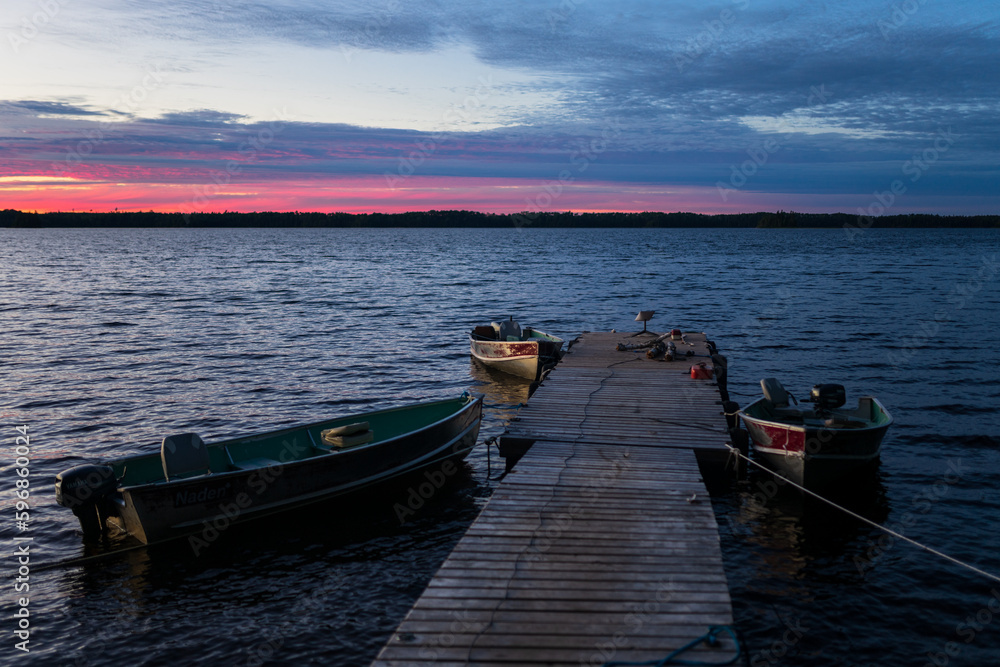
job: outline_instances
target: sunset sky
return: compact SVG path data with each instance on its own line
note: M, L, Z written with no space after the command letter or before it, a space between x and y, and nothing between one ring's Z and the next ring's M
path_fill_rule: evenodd
M272 0L266 3L235 0L4 0L0 19L0 209L214 211L294 210L355 212L448 209L512 212L529 210L734 212L788 209L806 212L1000 214L1000 5L994 2L912 0L881 2L559 0L488 2L469 0Z

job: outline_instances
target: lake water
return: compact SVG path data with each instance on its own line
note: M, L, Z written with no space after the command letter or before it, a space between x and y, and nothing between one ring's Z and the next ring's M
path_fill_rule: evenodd
M744 405L757 395L759 378L774 375L801 397L816 382L843 382L850 398L876 394L897 419L886 438L877 479L837 498L862 515L988 571L1000 574L1000 232L988 230L868 230L851 239L841 230L550 230L545 229L417 230L0 230L0 351L0 481L4 624L0 663L73 665L194 663L366 665L371 661L491 493L486 451L480 445L451 485L401 524L392 508L408 490L342 507L317 506L290 517L233 528L196 557L185 544L134 549L106 558L105 547L84 547L74 515L54 503L54 475L84 461L156 449L164 434L195 430L207 440L473 390L487 394L481 439L498 434L527 395L525 385L481 370L469 360L465 333L476 323L506 316L569 339L585 330L634 330L636 311L656 309L650 329L706 330L730 361L730 391ZM838 513L773 489L765 475L754 474L713 497L739 629L753 665L1000 665L1000 586ZM30 655L15 650L15 537L30 536ZM17 425L30 432L31 523L19 532L13 515ZM42 570L44 564L86 556L90 562Z

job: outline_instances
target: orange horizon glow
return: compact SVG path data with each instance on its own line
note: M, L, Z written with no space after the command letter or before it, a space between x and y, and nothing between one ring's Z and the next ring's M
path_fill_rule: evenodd
M0 208L40 213L69 212L252 213L266 211L294 211L328 213L398 213L435 210L468 210L486 213L559 212L600 213L662 211L687 211L705 214L742 213L784 209L805 212L851 211L851 206L840 198L817 196L791 198L786 195L746 192L723 203L715 187L671 186L664 184L597 182L575 182L558 187L549 182L528 179L475 177L413 176L390 188L384 176L314 177L295 180L208 182L199 183L111 182L90 178L27 176L0 177Z
M384 176L374 176L270 182L170 183L105 182L61 177L25 176L0 179L0 208L42 213L57 212L126 212L153 211L162 213L292 211L363 213L398 213L419 210L473 210L488 213L517 213L527 211L619 212L668 211L736 212L737 207L723 205L713 188L675 188L662 185L595 182L566 184L560 187L528 179L494 178L412 177L394 187L388 187Z

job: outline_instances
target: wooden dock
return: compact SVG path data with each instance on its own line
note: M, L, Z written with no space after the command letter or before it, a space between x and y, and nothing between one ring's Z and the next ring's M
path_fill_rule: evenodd
M588 333L579 338L510 425L501 442L509 456L520 458L376 659L372 667L483 665L602 666L605 662L658 660L714 627L732 624L731 604L721 556L717 526L699 466L725 460L728 435L717 382L691 378L689 368L699 361L712 368L711 350L703 334L686 334L678 352L692 351L695 356L669 361L647 359L643 351L616 351L616 344L650 339L611 333ZM701 644L682 657L720 662L735 655L734 641L724 633L714 648Z

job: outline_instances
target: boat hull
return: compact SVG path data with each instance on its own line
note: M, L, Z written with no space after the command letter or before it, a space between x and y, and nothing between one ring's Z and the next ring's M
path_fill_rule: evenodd
M206 542L232 524L357 492L389 480L453 460L463 459L477 442L483 401L476 397L452 415L419 429L382 441L341 451L318 451L307 427L288 429L267 436L283 435L281 452L257 467L199 476L178 481L153 483L121 488L114 502L117 511L107 521L146 543L189 534Z
M509 342L479 341L471 338L470 347L472 356L482 363L500 371L531 380L537 379L540 369L539 344L535 342Z
M503 372L533 381L538 378L543 368L558 361L563 343L561 339L533 330L526 339L502 341L489 339L484 333L490 331L490 327L480 327L470 335L470 351L472 356L485 365Z
M771 468L794 483L809 489L824 488L863 468L873 466L879 457L882 440L892 420L882 405L873 397L863 397L856 410L845 414L856 419L842 419L843 427L838 427L835 419L831 424L817 423L790 423L762 416L762 399L750 404L740 415L748 433L755 455ZM870 415L862 420L859 415Z

